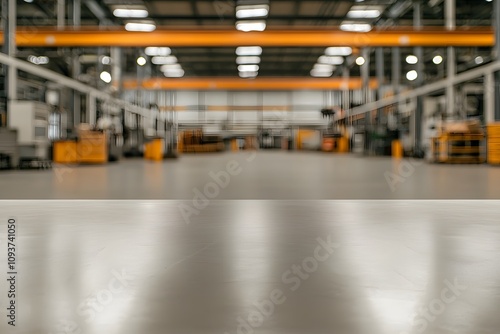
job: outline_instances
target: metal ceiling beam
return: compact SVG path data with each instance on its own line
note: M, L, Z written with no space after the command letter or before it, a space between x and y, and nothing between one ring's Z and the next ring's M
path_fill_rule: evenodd
M235 47L245 45L259 45L265 47L320 47L333 46L376 47L383 46L387 47L404 46L408 47L417 46L433 47L451 46L464 47L468 46L487 47L493 46L495 42L495 35L493 29L481 27L467 27L467 29L451 29L437 28L422 30L406 29L376 30L366 33L356 33L330 29L304 30L267 30L263 32L243 32L232 30L158 30L149 33L139 32L129 32L122 30L80 30L76 31L67 29L58 31L40 29L34 34L29 27L19 27L16 38L18 47L94 47L98 46L137 47L158 46L181 47Z
M326 90L359 89L363 86L361 78L351 78L347 80L340 78L327 78L323 79L298 77L278 78L260 77L250 80L233 77L198 77L196 78L183 78L179 79L159 78L153 78L145 80L141 82L135 79L126 79L123 83L123 88L131 90L135 89L160 90L264 90L301 90L305 87L310 90ZM371 79L369 83L371 88L374 89L378 86L376 79Z

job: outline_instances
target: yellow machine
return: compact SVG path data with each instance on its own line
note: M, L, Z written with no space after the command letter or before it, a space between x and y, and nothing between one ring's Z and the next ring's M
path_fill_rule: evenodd
M54 142L53 162L58 163L62 163L67 164L76 163L103 164L108 162L108 149L106 135L104 132L85 130L80 132L78 141L64 140Z
M500 123L492 123L487 126L487 145L488 163L493 164L500 164Z
M145 144L144 157L144 158L148 160L159 161L163 160L164 152L164 140L161 138L154 138Z

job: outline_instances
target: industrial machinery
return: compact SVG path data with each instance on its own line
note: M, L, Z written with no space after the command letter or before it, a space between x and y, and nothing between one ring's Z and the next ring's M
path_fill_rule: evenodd
M19 165L19 156L17 140L17 131L13 129L0 127L0 169L10 169Z
M141 126L140 115L136 114L126 113L122 110L122 116L123 138L124 141L123 146L123 155L126 157L139 157L143 156L143 148L145 141L145 136L144 131Z
M31 101L12 101L8 118L8 123L9 127L17 130L18 137L19 163L19 168L41 168L50 167L49 149L50 143L48 131L49 125L49 119L52 109L49 105L41 102Z
M192 152L219 152L224 150L224 144L221 137L216 135L205 135L202 129L196 129L192 130L187 130L180 133L179 146L179 151L187 153Z
M485 136L480 124L479 120L457 121L445 122L439 130L439 136L432 138L432 161L444 163L482 163L486 161L484 141Z

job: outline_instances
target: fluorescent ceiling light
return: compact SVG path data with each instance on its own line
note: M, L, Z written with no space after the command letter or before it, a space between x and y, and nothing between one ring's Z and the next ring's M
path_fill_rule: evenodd
M146 47L145 50L146 55L151 56L167 56L171 54L171 49L167 47Z
M250 21L237 21L236 24L236 29L242 31L246 32L255 31L264 31L266 27L266 22L264 21L254 21L248 20Z
M39 56L39 57L32 55L31 54L28 58L28 61L34 64L39 65L44 65L49 63L49 58L45 56Z
M434 56L433 61L433 63L437 65L442 63L443 59L443 57L439 55L435 55L437 56Z
M259 70L259 66L257 65L239 65L238 67L238 71L243 72L255 72Z
M236 58L236 63L240 65L241 64L259 64L261 60L259 56L240 56Z
M130 23L126 23L125 28L127 31L144 32L151 32L155 30L156 29L156 25L152 23L144 23L132 22L128 22Z
M257 76L258 74L258 72L254 71L247 71L245 72L239 72L239 76L242 78L253 78Z
M352 54L352 48L350 47L329 47L325 50L325 54L328 56L348 56Z
M143 57L138 57L137 60L137 64L140 66L144 66L147 62L145 58Z
M318 58L318 63L325 64L336 65L340 65L344 63L344 57L340 56L327 56L323 55Z
M417 64L418 62L418 58L414 55L408 55L406 58L406 62L409 64Z
M113 15L116 17L123 18L144 18L148 16L148 11L144 9L135 9L121 8L117 8L113 11Z
M314 77L329 77L333 74L331 73L333 72L321 71L313 69L310 71L310 75Z
M372 27L370 24L366 23L355 23L345 22L340 25L340 29L344 31L355 32L367 32L371 31Z
M359 18L361 19L378 18L381 14L380 10L376 9L351 9L347 14L348 19L349 18Z
M365 64L365 60L364 58L360 56L360 58L359 56L356 60L356 64L360 66L364 65Z
M171 56L156 56L151 59L151 62L156 65L174 64L177 63L177 59L175 56Z
M251 5L249 6L237 6L236 9L236 17L240 19L243 18L264 17L268 15L269 10L269 6L267 5Z
M185 73L183 69L171 69L166 71L165 70L164 75L167 77L183 77Z
M182 69L180 64L176 63L174 64L169 64L163 65L160 67L160 71L164 72L172 70L178 70Z
M112 80L111 74L109 72L105 71L102 71L100 75L100 79L106 83L110 83Z
M418 75L417 71L413 70L409 71L406 75L406 77L409 81L413 81L417 79Z
M262 51L262 48L259 46L247 46L243 47L238 47L236 50L236 54L239 56L257 56L261 55Z
M314 65L313 69L317 71L326 72L333 72L333 71L335 68L335 66L327 64L318 64L318 63Z

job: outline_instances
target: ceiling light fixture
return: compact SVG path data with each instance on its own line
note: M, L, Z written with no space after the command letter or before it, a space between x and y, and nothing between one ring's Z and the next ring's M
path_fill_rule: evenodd
M236 24L236 29L240 31L248 32L255 31L264 31L266 28L266 22L264 21L253 21L250 20L246 21L237 21Z
M315 70L325 72L333 72L333 71L335 68L335 66L328 64L320 64L316 63L313 68Z
M323 55L318 58L318 63L325 64L336 65L340 65L344 63L344 57L340 56L327 56Z
M135 9L121 8L117 8L113 11L113 15L116 17L123 18L144 18L148 16L149 14L147 10L143 9Z
M258 72L256 71L247 71L241 72L240 70L239 75L242 78L255 78L258 74Z
M109 72L105 71L102 71L100 75L100 79L106 83L110 83L112 80L111 74Z
M310 72L310 75L314 77L330 77L332 74L332 72L326 71L321 71L316 69L312 69Z
M407 73L406 77L409 81L413 81L417 79L418 78L418 74L417 71L413 70L412 70L408 72Z
M146 55L151 56L167 56L171 54L171 49L167 47L146 47L145 50Z
M475 63L478 65L482 64L484 61L483 57L479 56L478 55L475 59Z
M137 64L140 66L144 66L147 62L145 58L141 56L142 57L138 57L137 60Z
M439 55L437 55L433 57L433 63L437 65L441 64L443 60L443 57Z
M361 57L356 58L356 61L355 61L357 65L361 66L365 64L365 60L364 58L360 56Z
M351 9L347 14L348 19L349 18L364 19L374 18L378 18L381 14L380 10L376 9Z
M164 74L167 77L174 77L178 78L179 77L183 77L185 73L183 69L172 69L165 71Z
M259 70L259 66L257 65L253 64L251 65L239 65L238 67L238 71L243 72L257 72Z
M180 64L176 63L174 64L167 64L163 65L160 67L160 71L165 72L171 70L178 70L182 69Z
M111 62L111 58L108 56L102 56L101 59L101 63L104 65L109 65Z
M418 58L414 55L408 55L406 58L406 62L409 64L417 64L418 62Z
M236 52L237 55L240 56L258 56L262 54L262 48L259 46L245 46L243 47L237 47Z
M340 25L340 29L344 31L353 32L367 32L371 31L372 27L370 24L366 23L359 23L345 22Z
M350 47L329 47L325 50L325 54L328 56L348 56L352 54L352 48Z
M151 23L130 22L126 23L125 28L127 31L140 32L151 32L155 30L156 30L156 25L152 23Z
M267 16L269 11L269 6L267 5L250 5L248 6L237 6L236 9L236 18L240 19L244 18L263 17Z
M236 62L238 65L245 64L259 64L261 60L259 56L240 56L236 58Z
M156 65L174 64L177 63L177 59L175 56L169 55L171 56L156 56L151 59L151 62Z
M39 57L32 55L31 55L27 58L28 60L28 61L36 65L44 65L49 63L49 58L45 56L39 56Z

